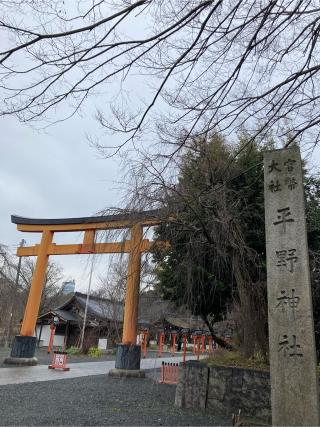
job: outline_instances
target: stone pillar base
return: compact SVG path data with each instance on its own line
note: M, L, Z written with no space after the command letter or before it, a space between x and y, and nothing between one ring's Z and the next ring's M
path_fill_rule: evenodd
M27 366L33 366L37 365L38 361L39 360L35 357L29 358L21 358L13 357L9 357L5 359L3 363L12 365Z
M145 378L145 372L140 370L141 369L137 370L119 369L115 368L109 371L109 376L117 378Z
M142 347L138 345L118 344L115 365L115 369L130 370L140 370L141 348Z
M38 358L34 357L36 345L36 337L30 336L23 336L17 335L14 340L11 351L10 357L6 358L4 362L8 364L27 365L33 365L37 364L37 359Z

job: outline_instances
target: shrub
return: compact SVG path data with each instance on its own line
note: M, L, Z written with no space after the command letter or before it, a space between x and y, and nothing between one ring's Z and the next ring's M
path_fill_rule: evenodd
M88 354L89 356L98 358L102 356L103 353L102 350L96 347L92 347L90 348L89 349Z
M207 363L210 366L214 366L237 367L241 368L254 369L269 370L269 366L264 356L260 352L256 353L253 357L247 358L237 351L232 351L232 352L219 348L217 352L216 350L213 355L206 359L201 360L203 363Z
M72 356L73 355L80 355L82 352L80 348L73 346L72 346L67 349L66 350L67 354Z

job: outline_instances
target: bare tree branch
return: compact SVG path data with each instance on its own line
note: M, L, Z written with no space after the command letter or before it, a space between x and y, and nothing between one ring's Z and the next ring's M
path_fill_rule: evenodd
M105 93L99 116L100 123L108 132L121 134L121 140L109 145L98 143L98 147L104 154L111 146L117 152L130 141L148 144L152 138L166 144L168 158L176 155L187 142L190 136L206 136L217 130L231 136L246 128L253 136L271 130L280 138L285 138L288 145L295 139L318 143L320 53L319 48L320 19L318 3L310 0L236 0L204 0L200 1L174 0L141 0L79 1L74 9L57 1L39 2L3 1L0 28L6 44L0 55L0 86L3 101L0 105L0 115L15 114L21 121L49 120L55 122L71 116L84 106L89 97L101 93ZM120 88L120 95L116 98L107 91L109 87ZM66 104L72 112L57 108L62 103ZM23 26L20 16L28 16Z

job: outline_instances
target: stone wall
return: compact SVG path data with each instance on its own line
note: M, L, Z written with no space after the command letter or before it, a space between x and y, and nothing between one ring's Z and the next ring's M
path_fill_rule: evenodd
M185 366L181 365L179 381L176 391L175 405L179 407L198 409L204 409L211 412L228 414L237 413L241 409L241 416L246 417L253 418L265 423L271 423L270 382L270 376L268 372L238 368L214 367L208 367L203 363L195 361L188 361Z
M176 389L175 402L176 406L184 408L204 409L206 408L208 387L209 373L208 367L204 364L196 361L189 361L184 365L180 363L179 381Z

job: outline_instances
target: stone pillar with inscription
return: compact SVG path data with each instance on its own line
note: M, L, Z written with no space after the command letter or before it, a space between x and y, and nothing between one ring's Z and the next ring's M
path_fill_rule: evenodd
M306 229L304 193L300 152L298 146L285 149L264 152L264 179L267 264L268 299L269 337L271 382L272 421L275 426L311 426L319 425L319 409L318 380L316 370L316 359L310 278Z

